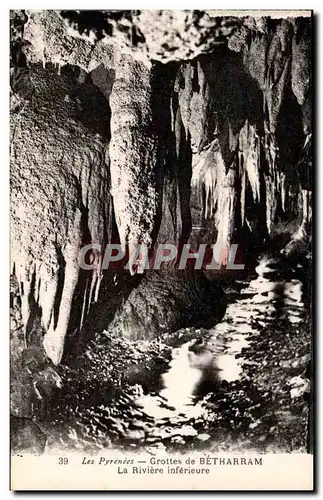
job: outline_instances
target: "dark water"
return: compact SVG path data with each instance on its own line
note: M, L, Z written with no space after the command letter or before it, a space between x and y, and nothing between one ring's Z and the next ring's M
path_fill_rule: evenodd
M46 429L52 436L47 449L63 445L68 449L72 446L79 450L94 450L109 448L140 448L153 453L179 449L183 450L207 447L211 452L236 450L279 451L307 451L309 392L311 339L309 305L311 300L309 276L303 265L287 266L284 262L264 257L260 259L257 267L244 278L224 285L228 298L228 306L223 320L209 331L186 327L170 337L172 349L165 339L154 342L129 342L117 335L96 340L87 350L75 372L69 369L65 375L66 397L58 402ZM126 373L128 367L135 368L136 379L130 383L118 384L121 374Z
M262 358L266 355L270 359L275 359L275 348L266 346L266 351L262 351L267 330L273 332L278 342L284 343L308 317L309 294L306 275L301 268L288 269L274 259L262 258L251 277L226 289L230 301L223 321L207 332L195 329L197 339L191 340L173 350L172 359L166 372L161 375L161 391L157 394L140 394L136 400L137 405L147 415L153 418L160 436L177 436L178 442L185 436L197 436L202 440L210 437L187 423L194 420L207 418L207 411L202 399L209 393L216 397L217 391L223 383L238 384L241 379L246 377L246 369L252 366L256 370L266 370L267 361ZM286 380L273 380L273 384L278 383L285 384ZM283 364L286 360L279 360L273 364ZM309 358L310 346L307 343L308 351L305 355ZM295 364L292 357L290 364ZM254 353L249 357L249 351ZM270 355L271 348L274 352Z

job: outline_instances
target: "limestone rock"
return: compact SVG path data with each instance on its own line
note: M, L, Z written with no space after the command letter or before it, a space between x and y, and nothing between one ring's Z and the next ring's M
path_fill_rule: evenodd
M22 304L22 316L25 329L35 313L35 307L40 307L43 325L46 331L45 342L47 353L54 362L59 363L63 354L64 340L68 326L73 297L79 280L78 252L83 244L93 241L104 243L107 238L106 230L109 213L109 176L105 158L105 149L109 136L108 111L104 99L91 83L78 82L79 69L65 68L59 76L54 68L46 70L38 65L31 68L27 76L33 80L34 92L32 98L22 110L11 115L11 236L12 266L19 284ZM96 101L98 115L91 114ZM91 98L93 103L88 108Z
M109 148L109 152L111 163L111 192L113 197L114 211L119 232L120 241L124 248L128 245L130 256L134 247L141 244L151 248L156 238L157 218L161 208L161 191L165 166L168 141L170 133L170 95L172 74L165 70L159 64L149 68L129 56L120 54L116 56L115 79L110 98L111 114L111 140Z
M47 439L45 433L41 430L37 424L30 419L26 418L21 418L10 415L10 436L11 452L13 455L22 454L27 454L40 455L44 453Z
M144 276L138 287L133 290L122 307L117 313L110 327L119 331L131 339L152 339L165 332L172 332L187 326L192 326L210 328L223 318L226 308L226 297L221 287L207 280L203 273L177 270L166 270L164 271L151 271Z
M29 10L11 12L12 59L11 63L12 201L12 270L18 281L22 318L27 343L36 316L40 316L39 337L45 336L46 353L58 364L64 352L66 332L72 329L71 344L79 337L79 328L97 298L102 278L99 255L92 255L97 265L92 274L80 271L77 261L78 251L86 243L94 242L103 245L113 237L132 253L137 244L153 247L157 241L176 244L205 242L231 244L242 234L263 240L271 235L276 221L284 212L295 217L299 215L298 157L299 143L292 144L293 154L280 154L284 143L279 134L283 124L289 119L287 97L293 100L295 122L289 127L299 130L300 120L307 140L311 134L309 19L275 19L259 17L218 17L210 11L82 11ZM130 266L130 273L144 271L140 266L135 270ZM305 170L312 167L306 159Z

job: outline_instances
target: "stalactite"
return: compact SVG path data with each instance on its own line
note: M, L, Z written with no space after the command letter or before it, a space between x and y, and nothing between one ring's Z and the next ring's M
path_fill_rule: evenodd
M266 207L267 230L271 235L279 207L299 212L300 202L297 197L302 191L302 232L311 218L310 181L302 180L307 186L290 185L290 170L300 165L292 165L280 170L279 150L282 146L277 139L277 126L287 88L292 89L302 110L304 134L308 141L311 137L310 20L236 21L236 35L211 45L205 39L201 50L195 45L189 57L175 64L176 82L167 77L174 69L148 60L148 50L142 59L130 40L126 40L127 54L119 43L125 34L117 33L115 46L107 39L99 41L70 30L58 11L28 11L23 37L24 53L34 77L24 84L25 93L12 89L17 104L13 107L12 130L12 258L20 288L24 325L30 324L35 304L41 311L47 352L56 364L61 360L74 296L80 296L80 314L76 322L79 328L99 295L102 278L101 260L97 254L95 271L85 279L75 264L78 250L84 243L93 242L103 244L109 240L110 202L112 193L116 223L122 245L130 248L130 255L137 244L153 245L157 235L162 211L169 210L163 238L176 241L189 239L192 223L191 209L195 201L210 240L230 245L236 224L249 225L250 206ZM158 47L154 32L149 30L148 39L139 41L162 61L172 59L173 47ZM191 39L177 38L176 55L187 53ZM104 103L89 91L89 70L93 81L105 96ZM182 21L191 30L196 13L181 17ZM145 16L151 20L156 14L147 12L136 16L136 22L144 23ZM111 121L112 137L108 151L110 115L107 100L111 102ZM168 41L167 32L156 30ZM20 77L27 68L17 75L18 87ZM307 157L303 163L312 168Z
M214 132L214 124L210 118L210 114L213 110L210 107L212 100L212 93L209 83L206 79L206 76L199 59L192 62L183 63L180 68L175 85L175 91L178 92L178 97L182 121L185 129L186 137L190 136L190 140L193 153L200 152L208 143Z
M241 215L241 225L243 226L245 222L245 213L246 193L246 172L243 168L241 172L239 168L239 172L241 177L241 193L240 197Z
M268 110L268 126L270 134L274 134L277 126L278 117L282 103L286 84L290 76L293 32L293 28L287 20L283 20L277 25L266 53L264 81L262 85L266 102L266 107Z
M260 138L257 132L256 125L250 125L247 119L242 129L241 129L239 137L240 165L240 170L244 170L246 172L251 188L254 202L256 203L260 201Z
M266 170L264 174L265 181L266 195L266 221L268 233L270 235L272 231L274 221L276 213L277 204L278 186L278 177L276 157L277 155L277 146L276 141L274 137L269 131L265 131L265 135L263 139L263 144L264 154L266 162Z
M286 174L284 173L282 173L280 179L281 195L282 209L284 213L286 210L286 200L287 196L286 185Z
M171 97L170 104L170 123L171 127L170 132L172 138L169 143L168 157L166 163L165 175L163 180L162 199L161 222L158 234L157 243L171 243L175 245L179 243L183 230L183 215L181 212L179 186L182 179L182 174L180 166L180 158L185 155L185 151L186 139L182 121L178 104L177 93Z
M237 166L234 162L227 172L221 152L219 142L215 139L204 154L200 154L196 164L193 164L192 187L200 195L201 203L204 208L204 214L205 218L213 218L217 233L217 239L216 243L223 245L229 245L232 239L234 228L235 212L237 199L236 190L236 186ZM222 264L226 264L225 260Z
M63 354L65 338L68 327L74 293L79 280L78 253L84 242L95 241L104 244L108 236L105 232L109 210L109 178L105 159L105 138L82 125L82 113L71 100L67 105L65 97L76 92L81 104L83 91L87 97L94 96L104 117L103 102L94 87L85 83L80 86L73 79L73 72L64 69L59 76L54 67L45 69L39 65L30 68L31 76L35 84L37 99L37 108L30 102L18 113L11 116L12 147L11 154L11 250L17 278L20 283L23 321L27 336L35 314L41 314L41 321L45 332L44 345L48 355L55 364L59 363ZM93 117L86 122L96 126ZM100 128L104 122L97 116Z
M64 352L65 338L69 323L72 306L72 302L79 275L79 269L77 261L78 253L80 246L76 245L74 241L64 247L63 253L66 264L65 270L63 290L59 306L58 319L55 327L53 320L51 322L44 337L44 346L48 355L56 365L60 363ZM40 303L41 304L48 299L45 295ZM82 237L80 233L78 237Z
M112 136L109 149L111 164L111 179L114 208L121 244L125 248L128 244L130 261L138 243L152 247L157 217L161 202L158 178L164 167L166 153L165 144L165 134L167 134L167 127L163 121L163 102L154 103L155 98L153 82L155 68L149 68L136 61L132 57L120 54L116 56L115 79L110 98L110 102L112 114L111 121L111 132ZM136 272L144 272L139 267ZM168 131L170 131L170 114ZM170 107L170 96L167 101ZM130 265L130 273L134 272Z
M51 270L51 274L49 274L48 270L44 264L41 264L39 270L34 272L39 276L38 294L36 297L36 301L40 306L42 310L42 320L45 330L48 330L53 317L53 304L55 303L55 299L59 283L58 282L58 267Z
M294 34L292 44L291 80L292 88L293 92L296 97L299 104L304 105L310 93L311 87L311 74L312 54L311 39L312 41L311 30L311 19L302 18L298 20L294 20L293 24L294 28Z
M235 226L235 212L237 200L236 183L237 169L235 163L234 163L225 174L221 187L216 217L216 224L218 232L216 244L229 246L231 244L233 233ZM227 265L227 254L224 258L222 264Z
M213 216L217 208L217 204L219 196L219 189L221 181L225 171L219 148L218 140L214 140L206 151L197 156L195 165L193 162L192 177L192 189L196 190L200 199L204 217L208 218Z
M292 63L293 26L288 20L280 20L270 26L265 24L263 28L265 35L259 33L252 37L247 44L248 37L246 30L243 36L234 36L229 45L232 49L242 53L244 66L258 84L263 94L263 132L260 137L265 164L264 171L266 198L266 221L268 233L271 234L276 213L278 202L285 207L285 201L280 198L286 194L281 187L282 172L278 170L278 148L275 136L279 114L282 106L286 86L290 78ZM256 156L260 159L259 145L253 151L257 150ZM253 196L256 191L253 187Z

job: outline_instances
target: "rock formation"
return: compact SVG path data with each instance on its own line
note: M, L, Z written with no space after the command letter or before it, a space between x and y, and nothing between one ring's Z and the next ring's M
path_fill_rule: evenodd
M46 444L47 438L43 431L39 427L39 426L30 419L18 417L11 415L10 422L10 434L11 452L13 455L20 454L25 454L40 455L44 453Z
M61 362L68 335L79 331L94 302L100 298L100 286L105 277L101 269L102 257L99 252L88 253L88 262L97 262L93 271L80 270L77 259L80 248L89 243L104 244L117 240L131 253L138 243L152 247L156 242L183 243L238 243L242 233L261 242L277 234L277 222L294 219L296 230L286 254L294 252L295 242L309 243L311 214L310 152L311 140L311 18L219 17L207 11L45 11L11 11L11 227L12 273L18 284L26 349L30 344L31 332L38 320L38 337L42 340L47 354L55 365Z
M198 328L210 328L223 318L226 308L226 297L221 287L208 280L202 272L174 270L148 272L137 287L130 294L125 303L116 314L110 328L115 329L129 338L134 340L143 339L152 339L163 333L175 331L185 327L194 326Z

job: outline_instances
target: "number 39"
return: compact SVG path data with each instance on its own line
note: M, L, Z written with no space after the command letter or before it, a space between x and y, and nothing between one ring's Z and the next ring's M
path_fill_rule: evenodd
M59 465L67 465L68 463L68 458L66 457L59 457Z

